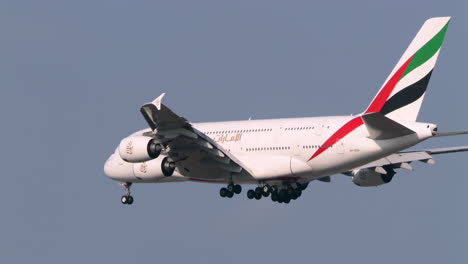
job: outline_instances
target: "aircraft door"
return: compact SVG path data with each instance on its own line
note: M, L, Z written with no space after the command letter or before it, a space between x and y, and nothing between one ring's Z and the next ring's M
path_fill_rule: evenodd
M323 131L327 125L326 122L327 121L323 121L318 123L314 130L315 130L315 135L317 136L321 136Z
M344 143L345 142L341 141L338 140L334 146L337 154L344 154L345 150Z
M293 143L292 146L293 153L292 151L293 156L300 156L301 152L300 154L300 144L298 143Z

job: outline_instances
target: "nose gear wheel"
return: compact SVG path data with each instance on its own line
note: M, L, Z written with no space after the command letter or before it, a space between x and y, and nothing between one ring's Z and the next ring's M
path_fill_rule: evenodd
M130 205L133 204L134 199L133 198L131 195L130 188L132 184L133 183L128 182L123 184L122 185L124 186L126 194L121 197L121 202L122 204L126 204Z

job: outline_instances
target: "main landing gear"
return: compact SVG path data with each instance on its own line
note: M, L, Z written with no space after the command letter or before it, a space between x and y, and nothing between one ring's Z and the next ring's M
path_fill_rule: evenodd
M224 197L231 198L235 195L233 194L240 194L242 190L242 187L240 186L242 185L230 183L232 184L228 184L228 186L220 189L220 196L224 198Z
M288 204L292 200L296 200L302 195L302 191L306 189L309 183L297 183L291 184L286 184L281 186L264 184L265 185L257 187L253 190L248 190L247 195L248 199L254 199L259 200L263 197L267 197L271 195L271 200L275 202L283 203Z
M263 197L267 197L272 193L276 192L278 189L279 188L275 185L271 186L267 184L265 184L265 185L257 187L253 190L252 189L247 191L247 197L250 199L254 199L259 200Z
M124 186L126 194L121 197L121 200L122 204L127 204L131 205L133 202L133 197L132 197L130 192L130 188L132 184L133 183L127 182L121 185L123 185Z

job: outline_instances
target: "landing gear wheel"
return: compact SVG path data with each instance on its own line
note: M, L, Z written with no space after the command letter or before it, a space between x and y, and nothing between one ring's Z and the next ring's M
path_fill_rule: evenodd
M132 184L131 182L127 182L122 184L121 184L125 189L126 194L121 197L121 203L124 204L129 204L129 205L133 203L133 198L130 193L130 188Z
M298 197L296 193L297 192L292 192L294 193L290 195L291 200L296 200Z
M223 188L220 189L220 196L223 197L223 198L227 196L228 190L227 189L223 187Z
M263 192L262 188L258 187L255 188L255 193L258 194L256 193L261 194L263 193Z
M172 175L174 171L176 166L175 165L174 161L168 157L165 157L162 161L161 165L161 169L164 175L167 177Z
M228 190L226 196L226 197L231 198L233 197L234 193Z
M248 189L247 195L248 199L253 199L255 196L255 191L250 189L249 191Z
M275 202L278 201L278 194L276 192L272 192L274 193L271 193L271 200Z
M297 189L295 189L295 195L299 198L302 194L302 190L299 188Z
M256 200L260 200L262 198L262 194L260 193L255 192L255 198Z
M263 194L263 189L259 187L258 186L255 190L255 199L259 200L259 198L260 200Z
M278 190L278 186L274 185L269 188L271 188L270 192L276 192L277 194Z
M233 190L235 194L240 194L242 190L242 189L241 185L237 184L235 186L234 184L234 188Z
M287 194L286 190L280 190L279 194L279 198L278 200L284 201L287 195Z
M131 205L133 202L133 197L129 195L125 195L121 197L121 200L122 204L127 204Z
M279 195L277 201L279 203L283 203L283 200Z
M267 184L263 186L263 195L264 197L268 197L271 191L271 187Z
M297 189L301 189L302 191L302 184L298 182L295 183L297 187L295 188Z

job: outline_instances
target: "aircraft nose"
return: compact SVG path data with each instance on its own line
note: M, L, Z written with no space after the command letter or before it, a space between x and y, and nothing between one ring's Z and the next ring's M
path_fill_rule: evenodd
M120 158L119 154L113 153L108 159L105 163L104 168L104 172L106 176L114 180L119 181L128 181L132 180L134 175L133 170L133 165L124 161Z
M114 163L113 165L114 155L113 153L107 160L105 163L104 168L104 172L106 176L112 178L113 170L112 170Z

